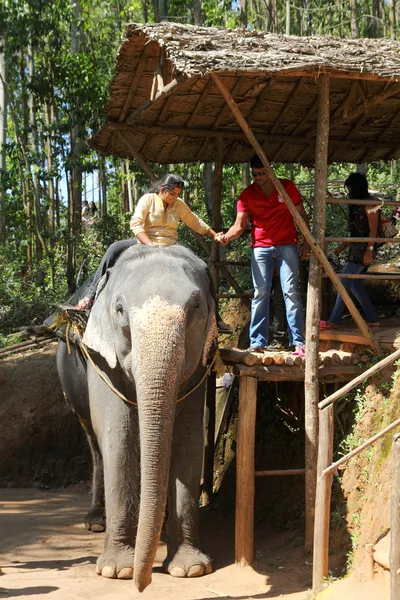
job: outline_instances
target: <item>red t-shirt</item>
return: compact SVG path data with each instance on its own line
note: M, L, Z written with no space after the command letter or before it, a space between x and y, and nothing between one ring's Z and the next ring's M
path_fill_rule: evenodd
M293 218L284 201L275 189L269 196L265 195L257 183L253 183L242 192L237 203L237 212L245 212L249 213L252 227L252 240L251 247L267 247L279 245L297 244L298 238ZM299 191L293 182L287 179L279 179L294 204L297 205L302 202L302 197Z

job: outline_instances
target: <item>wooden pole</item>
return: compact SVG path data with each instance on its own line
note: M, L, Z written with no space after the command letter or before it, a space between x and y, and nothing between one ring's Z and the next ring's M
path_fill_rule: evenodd
M318 408L322 410L323 409L343 396L349 391L377 372L378 372L391 364L396 360L400 358L400 348L394 352L380 361L380 362L374 365L369 369L329 396L319 403Z
M207 378L207 386L205 412L205 444L203 464L203 487L201 500L204 507L206 505L211 501L213 493L214 456L215 417L216 380L216 372L213 370Z
M115 135L119 135L120 139L126 146L136 161L146 174L150 181L155 181L156 178L152 171L151 171L142 155L135 149L133 145L127 137L121 132L119 132Z
M390 600L400 600L400 434L396 434L393 439L392 464L391 509L390 544L390 587L391 591Z
M313 559L313 579L312 590L315 595L320 591L323 578L328 575L329 539L330 503L331 499L332 473L324 476L324 469L330 465L332 461L333 451L333 429L334 431L333 404L319 413L319 427L320 433L319 438L317 476L317 486L315 512L314 546Z
M313 541L316 482L316 470L318 446L318 408L320 383L319 378L319 323L321 312L321 265L316 255L312 253L310 260L307 294L306 346L307 350L307 357L305 368L305 465L306 472L305 481L305 552L311 552ZM330 84L329 77L324 76L318 79L318 102L317 135L315 162L315 189L313 213L313 230L318 243L322 248L324 244L326 216L326 191L328 148L329 128L329 90Z
M223 164L224 142L222 138L216 138L216 157L214 169L212 203L212 213L211 226L216 232L220 231L221 225L221 207L222 197L223 175ZM219 244L213 241L211 244L210 267L216 293L219 291L219 269L213 264L219 260Z
M239 384L239 408L236 457L236 498L235 521L235 561L238 566L246 566L252 564L254 553L254 463L257 381L256 377L241 377Z
M276 176L263 150L243 116L239 108L226 88L214 72L211 76L216 85L219 89L249 141L260 158L267 173L275 188L283 199L295 222L303 235L310 245L312 251L314 252L332 281L349 310L351 315L360 329L364 336L368 339L371 346L376 353L380 354L380 347L378 343L374 338L370 330L358 311L349 295L329 262L320 246L310 232L305 222L298 212L279 179Z

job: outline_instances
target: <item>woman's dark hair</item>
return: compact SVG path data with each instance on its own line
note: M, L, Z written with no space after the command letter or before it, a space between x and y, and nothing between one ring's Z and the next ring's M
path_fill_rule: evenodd
M89 203L89 207L94 213L98 210L96 205L94 201L92 201Z
M179 176L175 174L169 174L164 176L160 179L152 183L149 188L149 193L157 193L161 188L166 191L171 190L177 187L180 188L184 188L184 180Z
M362 173L354 172L349 175L345 182L345 186L349 188L349 197L353 199L365 199L369 197L368 183L366 178Z

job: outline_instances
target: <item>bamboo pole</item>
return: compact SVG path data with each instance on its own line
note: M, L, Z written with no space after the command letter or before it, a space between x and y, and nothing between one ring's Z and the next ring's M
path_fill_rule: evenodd
M317 242L310 232L306 224L294 205L280 181L276 176L263 150L243 116L239 108L217 75L213 72L211 76L230 108L249 141L260 158L267 173L275 188L279 193L285 202L296 224L323 266L349 310L351 315L362 332L376 353L380 354L380 347L378 343L374 338L366 323L355 306L352 300Z
M391 591L390 600L400 600L400 434L396 434L393 439L392 464L392 474L391 503L390 508L391 512L390 531L390 587Z
M316 255L312 254L310 260L307 294L307 304L306 339L307 357L305 368L305 465L306 472L305 483L305 551L311 553L313 542L315 498L317 477L316 472L318 445L318 423L319 379L319 323L321 312L321 265ZM321 77L318 81L318 95L317 138L315 160L315 187L313 221L313 228L318 244L323 247L324 243L326 216L326 207L325 203L326 193L328 146L329 130L329 94L330 84L329 77Z
M305 469L301 468L297 469L293 469L273 470L255 471L254 475L257 476L276 476L299 475L304 475L305 473Z
M398 419L392 423L377 434L366 441L357 448L346 455L328 467L324 469L324 476L332 472L345 462L357 455L367 448L370 445L378 440L386 434L395 428L400 425L400 419Z
M391 364L396 360L400 358L400 348L380 361L369 369L329 396L322 401L318 404L318 408L321 410L325 408L330 404L334 402L343 396L359 384L372 375L378 372Z
M333 404L319 413L319 427L320 431L319 440L317 473L318 471L315 513L314 546L313 557L313 577L312 590L315 595L320 591L323 578L328 575L329 539L330 504L331 498L332 474L324 475L324 469L331 464L333 453L333 432L334 428L333 423Z
M235 532L235 561L238 566L244 566L251 565L254 555L254 457L257 387L257 379L253 377L241 377L239 384L239 410L237 440L236 463L237 472L236 485Z

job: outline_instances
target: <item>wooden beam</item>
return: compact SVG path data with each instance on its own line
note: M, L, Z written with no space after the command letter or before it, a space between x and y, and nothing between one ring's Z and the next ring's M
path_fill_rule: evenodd
M318 464L317 468L318 474L315 513L314 547L313 560L313 581L312 590L315 595L321 590L323 578L328 576L329 540L330 510L331 492L333 477L332 473L324 476L324 469L331 465L333 456L333 436L334 428L333 405L324 410L319 412L319 426L320 432L318 448Z
M307 358L305 368L305 466L306 470L305 487L305 552L311 552L313 543L315 498L317 478L316 474L318 439L318 407L320 383L318 375L319 371L319 324L321 312L321 273L322 267L316 254L312 254L310 260L307 291L306 350ZM315 238L320 247L324 247L324 241L326 221L326 207L325 203L327 175L328 142L329 134L329 96L330 84L329 77L321 77L318 81L318 92L319 102L317 122L317 140L315 152L315 188L313 212L313 230L315 234Z
M134 134L141 133L149 135L155 134L169 136L184 136L192 138L204 138L207 144L209 139L217 138L221 136L228 139L243 141L248 137L239 130L233 130L228 128L216 130L180 127L172 127L161 125L133 124L122 124L109 122L108 127L112 130L120 130ZM258 139L264 142L271 143L285 143L301 145L306 145L309 150L310 144L315 144L315 137L295 136L291 134L271 134L255 130ZM364 148L397 148L400 144L400 139L379 143L372 141L357 139L342 139L331 137L329 143L339 144L340 147L357 146Z
M352 110L348 112L347 116L343 115L345 120L352 120L358 117L363 114L367 113L370 108L382 102L386 99L394 96L400 92L400 86L396 85L391 85L388 82L384 89L360 103L357 107Z
M158 101L162 101L171 93L175 92L177 87L185 78L183 75L179 75L164 87L162 91L156 93L155 98L152 100L150 99L145 102L128 116L126 120L125 119L126 124L133 124L143 112L149 108L152 104Z
M254 475L257 476L275 476L298 475L303 475L305 474L305 470L304 468L301 468L297 469L291 469L273 470L255 471Z
M216 399L216 371L211 371L207 378L206 395L205 424L205 442L203 462L203 486L201 497L203 507L210 503L213 495L214 467L214 443L215 429L216 407L215 403Z
M155 175L152 172L148 166L144 158L125 135L120 130L113 135L118 135L120 139L125 145L129 150L129 151L136 161L140 166L146 174L151 181L155 181L156 179Z
M283 199L295 222L303 235L310 245L311 249L317 256L323 267L330 277L338 292L347 306L353 318L356 322L363 334L370 340L370 344L376 353L380 353L380 346L373 337L371 332L356 307L316 240L311 234L306 224L300 215L279 179L276 176L263 150L228 91L215 73L211 75L231 109L239 124L242 128L251 144L262 161L267 173L275 188Z
M252 564L254 555L254 469L255 431L257 395L257 379L253 377L242 377L239 383L239 407L236 454L236 468L237 472L236 481L235 535L235 561L238 566L247 566Z
M284 106L280 112L269 132L271 134L275 133L281 127L282 121L290 110L297 97L302 91L306 81L306 78L302 77L297 83L286 101Z
M120 114L118 120L119 123L124 122L126 116L129 110L131 105L132 99L135 93L139 82L143 74L144 69L146 64L145 57L148 52L155 44L148 44L145 45L141 55L139 58L138 65L133 77L130 87Z
M259 381L304 381L304 368L301 366L292 366L272 364L267 366L261 365L248 366L246 365L238 364L232 367L234 374L240 377L255 377ZM362 369L356 366L345 366L341 365L333 366L323 366L319 367L320 375L320 380L329 382L349 380L362 373Z
M363 199L363 200L354 199L346 198L334 198L326 197L326 204L350 205L354 205L375 206L381 204L382 207L387 206L395 206L400 207L400 201L389 201L385 199L382 204L380 201L376 200Z

